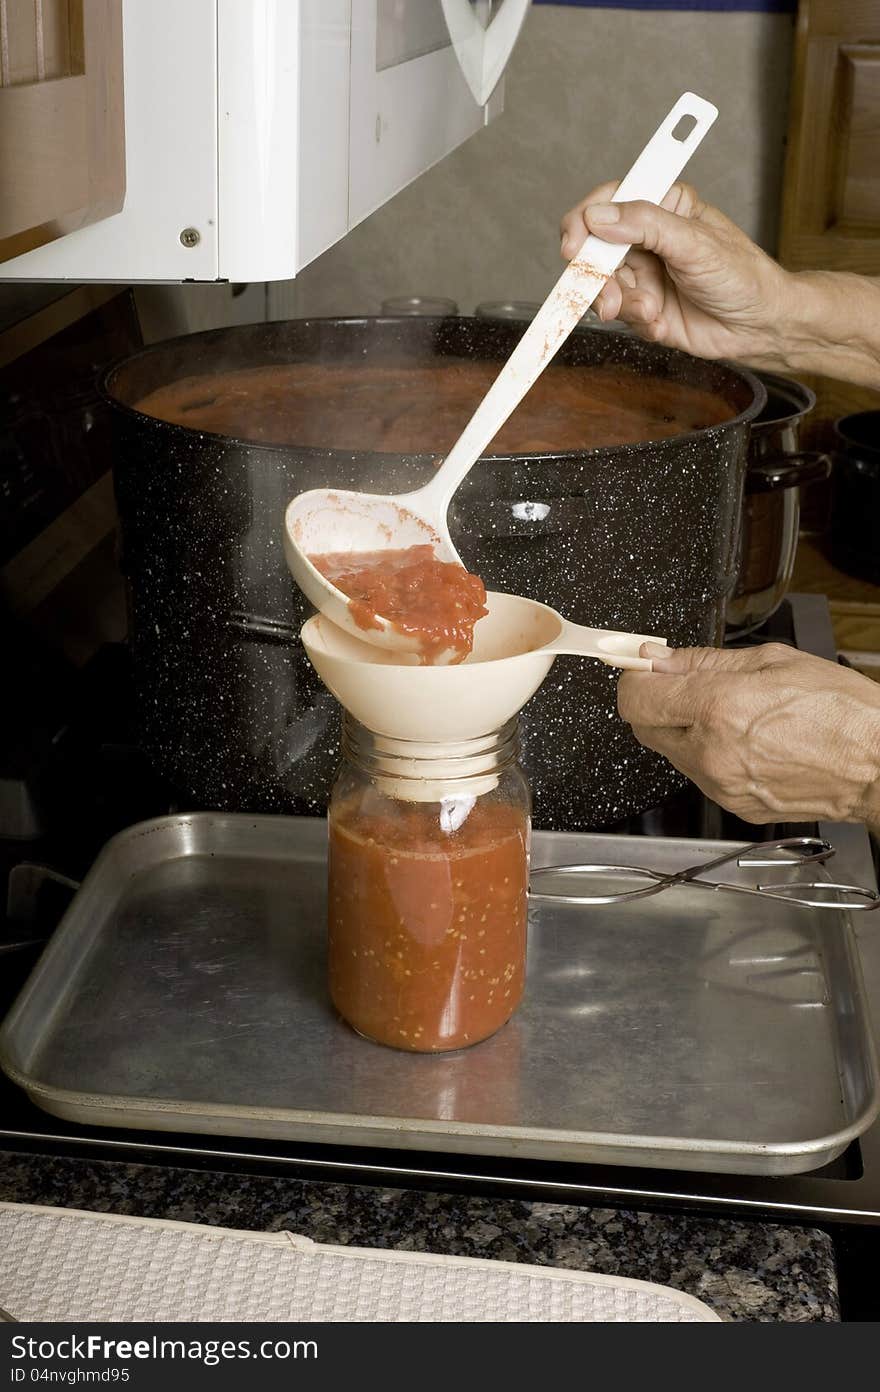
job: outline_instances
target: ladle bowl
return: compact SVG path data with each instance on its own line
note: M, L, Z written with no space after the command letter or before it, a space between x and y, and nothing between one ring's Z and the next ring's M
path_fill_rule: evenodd
M358 632L351 615L348 596L323 575L311 561L311 555L339 552L373 552L383 549L430 545L439 560L462 564L444 523L439 530L419 513L419 500L426 490L394 496L375 495L352 490L318 489L299 494L286 508L283 535L284 554L292 576L311 604L341 629L356 637ZM408 653L417 661L421 638L403 633L381 616L375 615L375 626L362 634L362 642L393 653L402 661ZM440 664L456 658L453 649L437 655Z
M313 667L332 694L358 722L376 734L411 741L436 744L468 740L498 730L524 706L545 679L559 653L569 653L595 658L613 666L651 670L651 660L638 655L642 642L665 643L663 638L582 627L568 622L552 608L518 596L492 592L487 593L488 614L475 625L473 651L462 664L454 666L422 666L416 656L383 649L354 637L321 614L311 617L301 629L302 642Z

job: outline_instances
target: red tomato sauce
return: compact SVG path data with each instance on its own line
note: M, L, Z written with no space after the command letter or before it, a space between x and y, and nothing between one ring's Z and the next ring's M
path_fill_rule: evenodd
M433 1052L467 1047L494 1034L515 1012L524 988L527 926L528 820L522 811L503 804L479 801L459 830L445 835L438 826L436 806L413 804L388 816L339 808L331 818L329 848L329 975L331 995L337 1010L357 1031L375 1041L408 1051Z
M254 441L353 451L445 455L454 444L499 372L502 362L442 357L420 364L290 362L186 377L158 388L137 403L139 411L196 429ZM492 443L489 453L540 453L592 449L665 438L729 419L736 411L722 398L697 387L635 371L621 364L569 365L554 363L547 367Z
M336 553L309 556L310 561L328 580L349 597L349 607L356 624L363 629L378 628L377 615L387 619L396 631L417 639L423 663L432 664L443 651L451 649L459 663L472 651L474 623L487 613L484 583L459 565L438 560L429 544L397 550Z

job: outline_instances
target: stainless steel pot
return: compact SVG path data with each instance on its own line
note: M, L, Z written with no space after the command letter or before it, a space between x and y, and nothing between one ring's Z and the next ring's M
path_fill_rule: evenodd
M832 461L826 453L798 449L798 433L801 422L815 404L815 394L801 383L775 374L755 373L767 389L767 403L752 424L745 484L739 571L734 594L727 607L728 632L746 634L761 626L778 608L790 584L798 544L801 488L828 478Z

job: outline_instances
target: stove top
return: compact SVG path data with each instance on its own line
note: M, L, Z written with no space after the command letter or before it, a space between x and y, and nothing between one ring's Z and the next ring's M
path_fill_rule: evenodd
M766 1178L348 1148L82 1127L55 1119L34 1106L17 1087L0 1074L0 1146L11 1149L136 1159L222 1170L273 1171L365 1182L468 1189L574 1201L673 1206L880 1224L880 1121L830 1166L803 1176ZM7 915L0 925L0 1017L8 1009L81 878L106 840L127 825L171 811L186 810L152 773L133 736L130 676L124 647L106 647L75 682L57 683L64 700L54 722L47 711L41 722L44 739L32 741L26 773L15 771L28 796L0 798L0 832L27 830L28 839L0 835L0 875L7 884ZM680 836L748 841L819 832L837 847L837 866L857 883L872 883L872 848L862 826L777 825L759 828L742 823L691 788L669 802L607 830L647 836ZM835 650L826 600L817 596L790 596L764 630L734 645L779 640L833 659ZM880 1034L880 943L858 925L866 986ZM14 783L0 766L0 789Z

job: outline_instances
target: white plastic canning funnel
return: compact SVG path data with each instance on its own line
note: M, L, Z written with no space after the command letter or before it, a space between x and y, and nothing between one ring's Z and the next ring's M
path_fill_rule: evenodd
M382 616L377 616L378 626L365 632L356 626L345 595L319 572L308 556L342 552L369 552L431 544L438 559L461 564L447 528L447 508L456 489L588 309L608 278L623 261L630 247L612 245L591 234L560 277L434 478L421 489L394 496L330 489L309 490L293 499L285 512L284 550L292 576L311 603L334 623L362 641L399 652L418 650L418 638L400 633ZM688 92L678 100L613 195L616 201L644 200L661 203L719 113L712 104ZM450 651L437 659L441 663L455 656Z
M359 723L379 735L437 745L466 740L498 730L523 707L545 679L557 655L564 653L596 658L613 667L651 669L651 661L638 655L642 642L665 643L661 638L584 627L568 622L549 607L518 596L489 592L487 598L488 615L476 625L473 651L460 666L419 666L417 657L380 649L355 637L320 614L307 621L300 634L311 663L326 686Z

